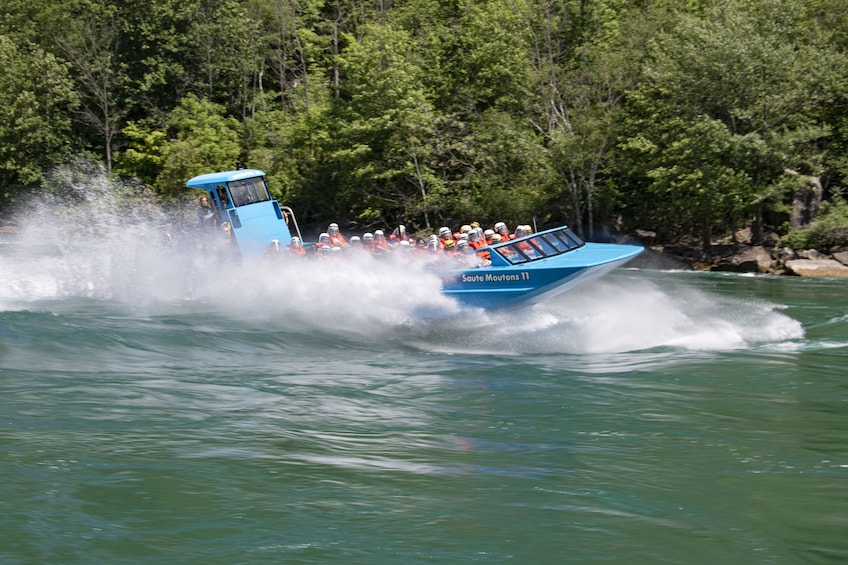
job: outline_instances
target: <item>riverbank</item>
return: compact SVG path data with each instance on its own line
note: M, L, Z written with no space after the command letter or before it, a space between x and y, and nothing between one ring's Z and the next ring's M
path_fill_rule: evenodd
M756 245L742 242L715 244L705 248L699 245L682 243L666 244L653 244L649 232L636 233L636 238L646 249L642 256L630 265L646 268L676 268L707 271L749 273L813 277L827 277L848 278L848 250L835 250L831 253L824 253L815 249L799 250L777 246L777 237L768 237L763 245Z

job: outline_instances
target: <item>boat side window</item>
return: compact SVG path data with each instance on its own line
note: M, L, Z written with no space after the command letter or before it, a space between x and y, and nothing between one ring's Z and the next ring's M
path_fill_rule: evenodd
M524 253L520 247L515 244L511 244L499 248L496 250L512 264L517 264L526 262L530 260L530 257Z
M534 237L528 241L535 247L539 250L540 254L545 256L556 255L560 253L549 243L545 240L540 237Z
M263 178L252 178L229 182L228 185L233 198L233 202L236 207L254 203L267 201L271 199Z
M565 242L560 239L554 231L553 233L542 235L543 239L558 251L558 253L563 253L569 250L570 246Z
M551 234L565 247L565 251L569 251L577 248L579 246L563 231L558 231Z
M566 228L561 233L571 241L574 248L580 247L584 245L585 243L580 237L575 234L570 229Z

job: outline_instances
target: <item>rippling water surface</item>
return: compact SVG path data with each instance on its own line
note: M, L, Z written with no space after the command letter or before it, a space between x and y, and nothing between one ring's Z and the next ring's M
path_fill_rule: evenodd
M844 281L621 269L602 281L531 309L501 314L460 310L439 295L438 283L423 273L377 264L215 270L190 255L164 253L117 238L105 245L83 238L47 254L32 251L58 235L44 227L36 239L25 234L0 249L0 563L558 563L584 561L635 563L841 563L848 560L848 288ZM418 312L435 308L444 315L422 318Z

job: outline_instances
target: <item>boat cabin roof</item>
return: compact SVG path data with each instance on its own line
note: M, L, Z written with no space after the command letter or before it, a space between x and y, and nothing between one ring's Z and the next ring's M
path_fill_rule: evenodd
M218 172L199 175L194 177L187 181L186 187L207 190L213 190L216 186L233 181L242 180L247 178L262 177L265 175L264 171L256 169L241 169L229 171Z

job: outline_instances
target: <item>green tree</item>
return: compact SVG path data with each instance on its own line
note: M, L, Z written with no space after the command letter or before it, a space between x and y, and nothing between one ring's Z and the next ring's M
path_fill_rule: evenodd
M81 122L92 128L101 140L107 174L111 174L114 136L119 132L121 120L129 111L124 89L127 82L118 54L118 47L121 40L121 26L117 10L111 5L99 4L95 1L79 3L80 13L68 19L66 33L58 38L57 42L62 54L70 62L78 94L81 100L78 115Z
M713 228L732 228L737 218L753 218L756 233L761 223L763 205L775 197L784 169L803 165L821 167L819 143L829 132L820 115L832 94L829 84L844 70L839 57L807 40L797 4L788 0L773 0L755 5L730 0L708 10L703 18L683 14L674 29L654 36L654 47L644 65L645 78L629 99L628 135L620 143L627 151L628 162L648 186L653 221L661 223L669 232L699 231L706 243ZM717 199L724 204L709 217L704 215ZM646 195L638 192L634 197L644 199ZM681 193L668 193L675 186Z
M171 114L167 122L167 142L162 143L160 135L151 131L138 146L138 153L146 156L147 161L161 159L161 169L154 183L154 187L159 194L167 198L179 198L186 180L193 176L211 171L232 169L242 153L239 121L226 115L224 107L189 93ZM145 159L138 158L138 162L145 163Z
M19 47L8 36L0 35L0 68L5 69L0 78L0 206L9 203L23 187L36 185L42 181L45 169L59 164L73 149L71 113L79 102L72 88L67 65L32 44L24 43Z
M336 165L335 183L337 187L336 213L349 214L364 224L391 219L397 211L404 216L417 215L415 210L423 204L416 204L419 195L422 159L427 154L427 143L432 134L432 109L421 86L423 72L409 35L388 25L367 25L360 41L347 35L347 48L340 57L341 91L334 113L337 126L334 132L332 160Z

